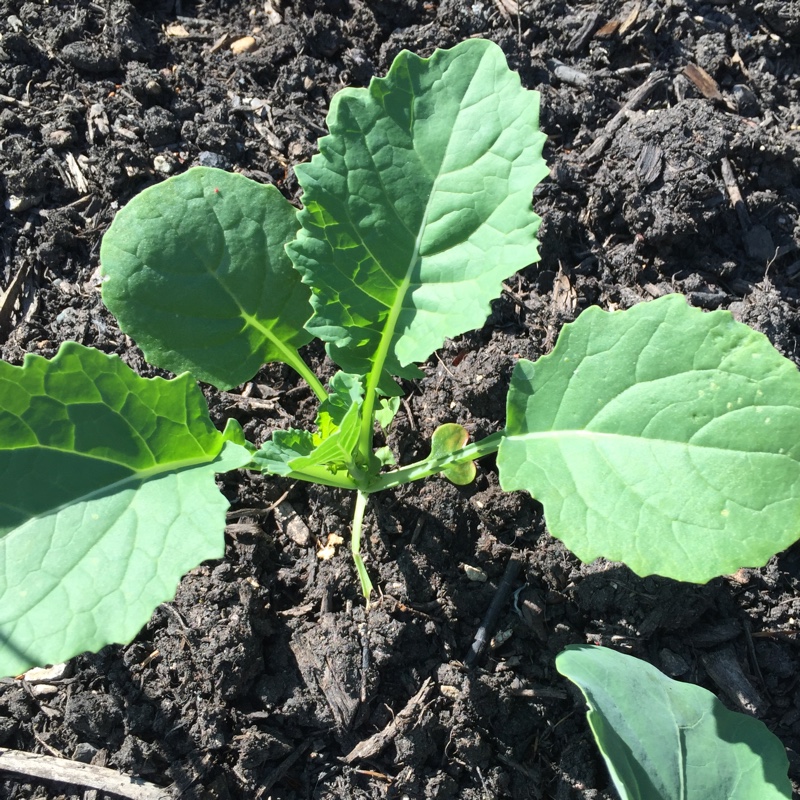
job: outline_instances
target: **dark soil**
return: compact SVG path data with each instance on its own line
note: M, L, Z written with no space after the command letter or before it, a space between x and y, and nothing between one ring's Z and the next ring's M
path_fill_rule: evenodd
M116 210L146 186L198 163L236 170L298 197L292 165L312 156L331 96L345 85L364 85L404 47L424 55L474 35L498 41L528 87L540 90L551 177L535 191L535 206L543 217L541 261L510 280L485 329L451 342L425 366L426 377L408 387L391 442L402 464L423 456L435 425L457 420L478 437L501 428L509 373L517 356L536 358L550 349L561 326L591 303L614 309L679 290L702 308L725 308L767 335L786 356L797 359L800 330L800 3L796 0L521 2L514 0L385 0L255 1L0 0L0 129L2 284L10 292L0 314L3 357L18 364L26 351L50 355L67 338L119 354L144 374L153 374L101 304L97 289L98 243ZM554 657L569 643L598 642L647 659L669 675L708 687L733 708L757 714L787 747L796 796L800 785L800 550L797 545L765 566L698 586L638 576L606 561L583 566L546 533L538 504L525 495L501 495L493 463L482 463L475 484L460 489L438 478L381 496L368 514L367 565L383 597L366 611L346 546L328 561L318 558L318 545L331 533L347 534L351 499L343 493L249 475L226 475L224 489L232 503L226 560L202 565L185 578L174 603L161 606L133 644L75 658L68 677L45 689L21 681L0 683L0 746L103 764L174 789L175 796L219 800L230 798L461 798L609 798L614 796L575 691L554 669ZM245 393L208 393L217 420L235 415L253 440L312 414L312 397L279 365L260 372ZM522 563L486 654L469 669L463 663L511 559ZM372 755L346 758L354 747L391 723L429 678L431 682L411 718ZM0 775L1 798L90 798L83 789L55 784L23 785ZM605 126L645 83L650 90L614 131ZM296 518L263 511L284 494ZM228 43L252 34L256 49L237 55ZM483 570L487 582L469 580L464 564ZM319 348L307 356L330 375Z

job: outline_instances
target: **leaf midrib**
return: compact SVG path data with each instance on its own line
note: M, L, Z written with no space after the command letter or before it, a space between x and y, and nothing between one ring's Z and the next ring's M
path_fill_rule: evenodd
M728 453L751 455L765 455L788 459L793 462L800 463L797 459L793 458L787 453L778 453L767 450L750 450L696 443L650 436L578 429L558 429L549 431L518 433L508 433L505 438L509 441L531 441L574 437L600 440L611 439L632 440L639 443L644 441L657 443L667 446L677 446L702 450L713 450Z

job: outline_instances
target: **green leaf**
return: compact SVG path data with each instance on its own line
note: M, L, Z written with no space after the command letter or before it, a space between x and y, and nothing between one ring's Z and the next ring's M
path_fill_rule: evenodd
M141 192L118 213L102 243L100 255L104 276L103 299L124 330L138 343L150 363L177 373L188 371L200 379L225 390L248 380L268 361L283 361L295 367L298 348L312 339L303 326L311 314L308 292L285 252L285 244L294 239L299 226L295 210L273 185L262 185L238 175L211 168L195 168Z
M399 409L401 398L396 397L381 398L378 409L375 413L375 418L384 431L388 430Z
M372 384L389 394L390 376L418 377L420 372L409 365L424 361L446 338L482 326L505 278L537 259L535 235L540 221L531 208L531 190L548 173L540 152L545 138L538 130L538 93L522 89L518 75L509 70L501 49L489 41L473 39L424 59L404 51L396 58L386 78L372 80L368 89L345 89L334 96L327 121L331 134L319 140L320 153L295 170L303 189L302 231L287 250L313 291L314 315L307 328L328 343L332 358L349 372L376 375Z
M254 463L264 472L290 477L303 473L317 477L319 473L311 468L325 467L329 476L348 468L353 461L360 428L360 413L363 402L363 390L360 376L339 372L331 379L329 396L321 404L317 419L318 433L313 433L297 429L276 432L254 455ZM356 488L351 479L339 477L336 486L346 479L348 488Z
M158 604L173 597L181 575L204 560L223 556L226 500L216 488L214 474L248 464L249 452L213 428L202 393L187 374L173 380L139 378L119 359L68 341L51 361L29 354L20 368L0 361L0 675L18 674L31 666L59 662L85 650L96 650L109 643L131 641Z
M265 473L287 477L292 474L291 462L297 459L308 456L316 449L312 434L308 431L297 429L290 429L285 431L275 431L272 435L256 452L253 456L254 466Z
M715 696L703 688L669 679L648 663L606 648L584 645L568 646L555 660L560 673L579 686L589 707L587 718L616 788L623 800L787 800L792 796L788 775L788 759L781 743L759 720L726 709Z
M444 458L461 449L466 445L469 438L467 430L462 426L456 423L446 423L436 428L432 436L430 460ZM442 471L443 475L456 485L467 485L475 479L476 473L476 467L474 461L467 461L449 466Z
M514 372L508 400L506 435L497 454L502 489L526 489L543 503L549 531L585 562L600 556L623 562L640 575L655 573L680 580L699 582L749 566L759 566L798 538L800 514L800 373L762 335L735 321L727 311L705 313L689 307L681 296L673 295L612 314L591 307L563 330L552 353L534 364L520 360Z

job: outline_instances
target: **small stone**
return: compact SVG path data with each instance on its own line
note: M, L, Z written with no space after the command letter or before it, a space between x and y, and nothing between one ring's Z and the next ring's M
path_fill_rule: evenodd
M32 668L24 674L24 679L30 681L58 681L71 676L73 672L71 663L67 662L43 668L37 667Z
M765 264L775 258L775 245L771 234L765 226L761 225L755 225L744 235L745 248L749 257L757 261Z
M52 684L41 684L37 683L30 687L33 696L42 699L51 697L57 694L59 690L57 686Z
M258 45L254 37L250 36L245 36L234 41L230 44L229 48L235 55L239 55L251 52L257 49Z
M21 213L36 205L40 202L41 198L37 196L22 197L15 195L9 195L4 204L5 208L12 213Z
M76 137L74 130L57 129L49 132L46 137L49 144L57 148L64 147L74 142Z
M281 527L289 538L296 544L303 547L308 547L311 543L313 538L309 529L293 508L287 501L284 501L275 508L275 517Z
M313 78L306 76L303 80L303 84L305 91L309 92L317 85Z
M686 674L689 670L689 666L681 656L664 647L659 654L662 670L668 675L674 677L678 677Z
M161 174L166 175L170 175L175 172L177 165L175 161L171 158L162 154L155 156L153 163L154 169Z
M228 170L231 166L229 161L223 156L215 152L203 150L198 154L198 162L200 166L209 167Z
M99 750L95 747L87 742L80 742L77 743L73 752L72 759L82 763L90 763Z
M462 564L462 567L468 579L475 582L487 582L487 576L485 572L479 568L466 564Z

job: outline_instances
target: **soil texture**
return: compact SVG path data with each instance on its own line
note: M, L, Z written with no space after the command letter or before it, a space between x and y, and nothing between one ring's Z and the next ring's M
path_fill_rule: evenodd
M117 210L143 188L196 164L216 166L275 184L293 201L300 193L291 167L314 154L332 95L344 86L365 86L404 47L423 55L473 36L498 42L527 87L540 91L550 177L535 191L534 204L542 218L540 261L509 280L484 329L447 343L408 390L389 441L402 464L424 457L435 426L459 421L477 438L502 428L510 370L519 356L535 359L550 350L561 326L591 304L618 309L677 290L702 309L724 308L768 336L786 357L800 358L800 3L796 0L601 0L573 4L556 0L40 0L0 0L1 356L17 364L28 351L51 357L64 339L117 353L143 374L154 374L99 301L98 242ZM329 560L318 556L330 533L347 536L351 500L345 493L248 474L226 475L223 488L231 503L225 560L201 565L184 578L175 601L161 606L133 643L74 658L64 674L43 682L0 681L0 746L105 766L169 789L165 797L223 799L598 800L615 796L587 726L581 697L554 669L554 658L568 643L600 643L646 659L671 676L707 687L732 708L759 716L787 747L796 797L800 795L800 549L795 546L766 565L700 586L637 576L617 563L582 564L546 533L539 505L525 494L501 494L491 460L469 487L457 487L438 478L386 493L369 506L365 547L368 567L383 596L366 610L346 545ZM269 366L240 390L207 393L217 422L233 415L259 443L273 430L313 419L313 397L283 366ZM103 792L0 774L0 797L15 800L106 797ZM465 665L478 629L503 581L511 587L482 656ZM333 372L320 347L306 353L325 378Z

